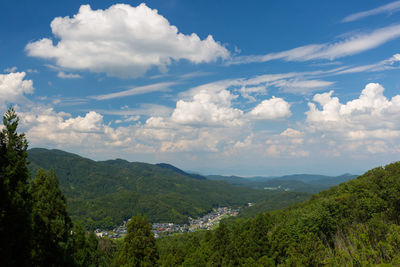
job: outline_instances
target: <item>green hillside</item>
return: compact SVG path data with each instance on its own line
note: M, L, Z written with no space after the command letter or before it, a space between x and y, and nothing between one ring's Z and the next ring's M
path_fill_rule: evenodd
M256 203L254 205L246 207L240 210L238 218L246 218L246 219L257 216L257 213L277 210L285 208L295 203L302 202L309 199L312 195L308 193L300 192L295 192L275 191L275 193L272 193Z
M198 233L162 239L158 241L162 264L172 266L304 266L377 266L400 266L400 161L384 167L375 168L355 179L315 195L309 200L300 204L296 204L283 210L264 213L247 220L239 220L222 222L214 232Z
M357 177L356 175L346 174L338 176L331 176L307 174L297 174L293 175L289 175L277 177L251 177L247 178L235 176L231 176L211 175L207 176L207 179L212 180L225 181L233 185L238 185L256 189L265 189L281 191L285 190L298 192L315 193L328 189L333 186Z
M243 205L249 202L255 202L269 195L270 193L243 187L234 186L221 181L211 181L202 179L200 175L190 175L170 165L165 164L157 165L121 160L95 161L81 157L77 155L58 150L51 150L35 148L28 151L31 173L35 173L39 168L54 169L58 177L61 189L68 199L68 211L73 219L82 221L87 228L107 228L118 224L136 214L144 214L151 222L169 222L182 223L187 220L187 216L196 217L207 212L217 206L234 206Z

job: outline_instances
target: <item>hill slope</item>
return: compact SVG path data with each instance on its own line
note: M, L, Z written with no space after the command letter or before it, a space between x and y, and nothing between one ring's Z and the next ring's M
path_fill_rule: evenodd
M202 236L190 235L177 239L173 237L160 241L161 262L169 261L173 266L188 265L194 263L198 266L212 265L225 266L326 266L375 266L381 264L393 264L384 266L400 266L400 161L383 167L372 169L361 176L315 195L309 200L303 203L294 205L284 210L260 214L253 219L224 222L213 232L207 233ZM184 243L188 240L196 240L196 242Z
M246 178L235 176L210 175L205 178L213 180L225 181L233 185L239 185L257 189L263 189L268 188L274 190L283 191L285 190L298 192L317 193L323 190L325 190L333 186L357 177L356 175L346 174L339 176L331 176L307 174L297 174L293 175L289 175L277 177L254 177Z
M54 169L58 177L61 189L68 199L68 211L73 219L83 221L85 226L91 228L100 227L104 228L111 227L139 213L146 215L152 222L171 222L182 223L187 220L187 216L196 217L208 211L217 206L229 206L242 205L248 202L254 202L266 196L268 192L230 185L225 182L219 181L202 180L201 176L188 174L177 168L166 164L157 165L121 160L95 161L73 154L58 150L51 150L34 148L28 151L31 172L35 173L39 168Z

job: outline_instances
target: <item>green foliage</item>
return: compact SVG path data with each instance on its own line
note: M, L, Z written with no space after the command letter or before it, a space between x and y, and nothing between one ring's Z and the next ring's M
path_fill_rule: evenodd
M241 209L238 218L248 218L255 217L258 213L262 212L271 211L282 209L287 207L295 203L302 202L310 198L312 196L308 193L294 192L288 192L277 191L269 193L269 195L260 200L252 206Z
M138 214L144 214L152 222L163 222L186 223L188 216L195 218L210 211L213 207L224 206L237 206L257 201L274 193L231 185L220 181L199 180L171 167L167 168L156 165L135 162L133 163L122 160L114 160L97 162L72 154L58 150L32 149L28 151L31 164L31 170L35 171L40 168L49 169L53 168L57 174L61 188L68 200L68 211L74 221L80 221L88 229L109 229Z
M178 266L183 264L185 266L203 266L199 263L205 263L207 259L203 259L202 254L196 254L196 249L200 246L200 242L208 231L203 230L191 233L181 234L169 236L162 238L157 239L157 247L160 255L160 259L159 261L161 266ZM188 255L193 255L193 257L188 258Z
M158 254L155 240L152 230L151 224L149 224L146 218L139 215L130 220L127 225L127 234L125 238L117 259L117 266L146 266L153 267L157 262L158 258Z
M325 190L333 186L357 177L358 176L347 174L336 176L315 175L307 174L298 174L294 175L289 175L278 177L254 177L246 178L235 176L231 176L211 175L207 176L207 179L225 181L233 185L237 185L244 186L251 188L264 190L264 188L277 188L272 191L279 191L281 192L288 188L292 191L296 192L313 193L317 193L323 190Z
M17 129L19 120L13 108L11 106L3 117L3 121L4 127L0 133L0 238L1 242L0 251L0 257L3 266L27 266L30 260L31 240L31 202L28 190L29 184L29 172L27 166L27 151L28 143L24 134L18 134Z
M53 170L47 173L43 170L39 170L36 174L35 178L30 185L30 192L32 199L33 236L33 250L32 252L33 264L37 266L70 266L72 262L70 243L72 224L66 210L66 200L59 187L56 175Z
M4 117L4 127L0 134L0 254L2 266L219 266L367 266L372 265L383 266L400 265L400 162L374 169L355 179L313 196L306 202L293 205L283 210L261 213L250 219L223 220L216 230L182 234L155 240L149 222L142 216L133 217L128 224L128 233L123 241L113 241L107 238L99 240L93 232L87 233L83 225L77 224L71 229L71 221L66 211L66 200L59 187L55 172L39 170L29 188L29 173L27 167L27 142L23 134L17 134L18 119L11 107ZM94 227L100 223L109 228L115 220L143 210L154 218L173 218L178 220L222 203L244 203L264 197L249 213L274 208L270 199L283 199L283 206L308 195L278 193L266 198L255 191L232 186L225 183L199 180L174 169L146 164L122 161L94 162L64 152L56 151L46 155L51 158L35 157L34 169L41 165L55 165L63 177L61 185L75 203L85 203L85 207L100 213L85 221ZM99 207L115 208L114 200L120 200L120 218L107 209L95 209ZM78 216L88 216L78 206ZM98 178L105 184L99 184Z
M110 244L110 242L108 242L109 251L103 250L99 247L99 242L96 236L93 232L87 233L85 229L79 223L74 225L74 227L72 231L73 235L72 241L74 262L78 266L109 266L111 259L109 258L114 256L114 244ZM101 248L105 249L104 242Z
M400 259L400 214L399 210L400 186L400 162L388 165L384 168L376 168L355 179L315 195L309 200L303 203L294 205L284 210L269 212L247 220L239 219L220 224L219 228L206 234L190 248L185 238L167 240L159 243L160 247L160 264L172 263L176 266L185 266L185 263L194 263L197 256L201 260L194 266L320 266L324 265L339 266L400 265ZM180 253L175 258L173 247L179 248Z

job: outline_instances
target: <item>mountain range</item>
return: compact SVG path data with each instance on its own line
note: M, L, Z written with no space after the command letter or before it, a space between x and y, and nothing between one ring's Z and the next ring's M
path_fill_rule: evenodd
M53 169L57 174L60 186L68 201L68 211L74 221L80 221L88 228L110 228L121 223L136 214L144 214L151 222L164 222L185 223L189 215L194 218L210 211L213 207L224 206L239 206L262 199L272 193L259 190L238 186L231 185L222 181L211 181L201 176L189 174L171 165L163 164L155 165L137 162L130 162L121 159L102 161L95 161L70 153L59 150L51 150L38 148L28 150L28 158L30 162L30 170L33 176L38 169Z
M168 163L152 164L137 162L130 162L120 159L101 161L96 161L74 154L59 150L51 150L40 148L33 148L28 151L29 167L33 176L38 169L52 169L56 172L60 186L68 201L68 211L74 221L80 221L87 229L101 228L105 229L114 227L131 217L138 214L144 214L151 222L166 222L183 223L187 222L189 216L195 218L210 211L213 207L228 206L247 206L248 202L259 203L250 209L249 214L264 208L268 210L283 208L293 203L307 199L309 194L300 194L292 191L311 193L320 191L327 188L331 185L352 178L348 175L337 177L301 175L269 178L263 177L245 178L233 176L229 177L221 176L205 176L186 172ZM265 190L264 187L276 187L278 190ZM290 189L289 193L283 190Z
M316 193L357 177L357 175L345 174L338 176L331 176L311 174L295 174L291 175L268 177L259 176L246 178L237 176L231 176L211 175L207 176L207 179L212 180L225 181L233 185L238 185L256 189L274 190L283 191L291 191L312 193Z

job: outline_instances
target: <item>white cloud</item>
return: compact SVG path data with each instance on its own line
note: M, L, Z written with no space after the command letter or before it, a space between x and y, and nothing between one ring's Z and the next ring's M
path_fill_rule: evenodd
M283 131L280 135L282 136L293 137L291 138L296 138L300 137L304 135L304 133L302 133L302 132L291 128L287 128L287 129Z
M82 78L81 75L77 74L70 73L66 73L61 71L62 72L58 72L57 77L64 79L77 79Z
M400 1L394 1L394 2L369 10L361 12L355 13L345 17L342 21L343 22L350 22L358 20L374 15L385 13L392 13L400 11Z
M120 120L116 120L115 123L117 124L130 122L134 122L139 120L140 118L140 116L138 115L134 116L125 116L124 119Z
M91 111L85 115L85 117L78 116L75 118L71 118L66 120L66 121L59 124L60 129L64 130L65 129L70 129L81 132L96 132L101 130L103 123L103 116L93 111Z
M69 114L64 112L57 112L52 108L38 105L28 109L19 108L17 111L21 119L21 127L26 133L30 144L34 146L48 147L82 151L87 149L102 150L104 151L111 148L130 145L132 141L129 128L112 128L104 124L102 115L96 112L91 111L82 116L73 117Z
M290 79L286 80L279 80L272 83L275 86L281 88L282 91L288 93L292 93L307 94L333 85L335 83L334 82L319 80L311 80Z
M168 116L172 113L173 109L169 107L161 105L153 104L141 104L139 108L125 108L117 110L103 109L98 109L97 112L108 115L130 116L140 115L149 116Z
M240 88L239 92L240 92L242 97L247 99L253 102L256 101L255 97L251 95L263 95L267 93L267 90L265 85L261 85L259 86L244 86Z
M87 70L98 73L105 73L110 76L127 77L139 77L153 67L158 67L163 70L173 61L185 59L195 64L214 61L220 58L225 59L229 57L228 50L215 41L211 35L202 41L195 33L187 35L178 32L177 27L171 25L166 18L159 14L157 10L148 8L145 4L134 7L124 4L116 4L105 10L92 10L89 5L82 5L77 14L72 17L57 17L51 23L52 33L60 40L54 45L52 39L44 38L38 41L29 43L26 47L28 55L48 59L54 59L59 67L76 70Z
M317 44L312 44L299 47L289 50L281 52L262 55L244 56L233 58L229 64L238 64L258 62L263 62L281 59L287 61L303 61L323 59L333 60L339 58L356 54L375 48L387 42L400 37L400 25L392 25L364 34L353 35L341 41L333 43Z
M400 68L400 63L399 65L400 59L400 54L396 54L391 57L391 58L384 60L374 64L365 65L354 67L347 68L339 71L334 74L344 74L362 72L370 72L381 71Z
M194 95L191 100L186 101L184 100L180 100L176 103L176 107L171 117L172 121L181 124L188 124L224 126L238 126L243 124L242 117L243 111L231 107L231 102L235 97L227 90L223 89L216 92L212 90L202 90Z
M135 95L145 94L158 91L168 91L170 87L177 84L177 82L163 82L159 83L143 86L134 87L130 89L114 93L99 95L89 97L98 100L107 100L111 99L118 98Z
M33 80L24 80L26 73L24 72L16 72L14 73L4 74L0 74L0 107L7 103L19 103L26 102L27 100L24 95L27 94L32 94L34 90L33 85Z
M38 73L40 72L36 69L27 69L26 72L29 73Z
M17 67L16 66L12 66L14 67L7 68L3 70L5 73L12 73L16 71L17 69Z
M309 103L309 109L306 113L307 117L306 121L311 129L325 132L325 134L331 134L349 139L366 139L373 138L390 139L396 137L400 137L400 95L396 95L390 100L383 95L384 88L380 84L370 83L363 89L359 98L349 101L345 104L341 104L338 98L332 96L333 91L321 94L316 94L313 99L314 103ZM320 110L315 103L320 104L321 108Z
M263 101L248 113L252 117L250 118L265 120L274 120L286 118L290 116L291 115L290 108L290 104L283 99L281 98L277 98L273 96L271 99L265 100Z

